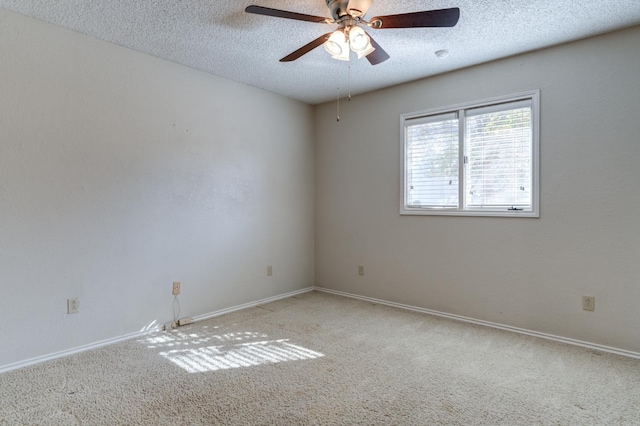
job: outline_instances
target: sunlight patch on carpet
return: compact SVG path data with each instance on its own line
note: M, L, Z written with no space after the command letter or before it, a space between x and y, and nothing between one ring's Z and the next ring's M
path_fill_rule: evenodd
M266 335L261 333L248 332L201 336L194 334L178 332L170 334L166 333L146 339L146 343L150 349L160 348L164 349L158 354L190 373L199 373L244 367L248 367L292 361L308 360L323 357L322 353L308 349L292 343L288 339L268 340ZM219 344L210 345L215 342Z

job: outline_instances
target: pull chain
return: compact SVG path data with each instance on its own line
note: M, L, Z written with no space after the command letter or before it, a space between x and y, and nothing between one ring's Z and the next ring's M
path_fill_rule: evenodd
M336 121L339 122L340 120L340 114L339 116L340 110L339 108L340 104L340 96L339 85L337 88L337 110Z
M351 90L350 92L351 86L351 68L350 63L349 61L348 68L348 100L350 103L351 99Z
M340 120L340 83L339 72L335 73L336 80L337 94L336 93L337 98L337 102L336 121L339 122ZM342 61L335 61L336 63L335 64L336 70L340 70L340 62Z
M351 99L351 70L350 61L348 64L348 81L347 83L348 99L347 99L350 103ZM336 121L339 122L340 120L340 88L338 83L337 88L337 104ZM340 73L336 73L337 76Z

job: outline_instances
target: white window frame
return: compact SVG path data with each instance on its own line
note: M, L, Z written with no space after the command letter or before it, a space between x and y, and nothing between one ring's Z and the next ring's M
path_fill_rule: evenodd
M524 92L487 99L479 101L457 104L444 107L403 114L400 117L401 144L400 161L400 215L406 215L472 216L522 217L536 218L540 216L539 207L540 190L539 161L540 143L539 139L540 129L540 90L533 90ZM465 174L464 170L465 142L464 132L466 127L465 121L465 111L471 109L518 101L531 101L532 152L531 177L532 183L531 208L526 210L493 209L481 208L483 209L464 208L464 202ZM407 143L406 130L408 121L441 114L457 113L460 123L459 154L460 158L459 185L459 207L437 207L411 206L407 204L407 161L406 154Z

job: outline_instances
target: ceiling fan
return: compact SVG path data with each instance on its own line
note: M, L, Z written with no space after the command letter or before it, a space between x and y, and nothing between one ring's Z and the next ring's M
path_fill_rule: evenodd
M390 58L375 40L363 30L362 26L374 29L405 28L430 27L454 27L458 21L460 13L459 8L450 8L374 17L367 21L364 17L374 0L326 0L327 5L331 12L332 18L327 18L253 5L246 7L245 12L249 13L304 21L325 24L337 24L338 28L334 32L326 33L281 59L280 62L289 62L297 59L319 46L324 45L326 51L335 59L349 61L350 50L358 54L358 59L365 57L374 66Z

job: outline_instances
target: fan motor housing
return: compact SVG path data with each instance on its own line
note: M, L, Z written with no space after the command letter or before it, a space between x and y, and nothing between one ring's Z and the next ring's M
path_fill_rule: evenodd
M366 13L373 2L373 0L326 0L327 5L330 10L333 20L338 21L346 17L350 17L354 19L361 19Z
M330 10L332 16L334 20L339 20L342 16L348 15L347 8L349 1L347 0L326 0L327 5Z

